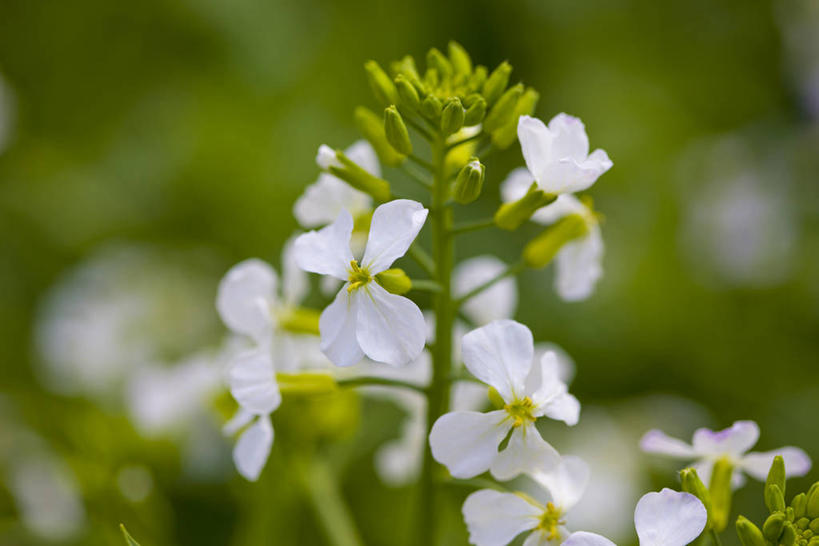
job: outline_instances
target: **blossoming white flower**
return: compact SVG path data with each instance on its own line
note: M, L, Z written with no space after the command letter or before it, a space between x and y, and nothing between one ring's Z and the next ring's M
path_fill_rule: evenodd
M294 204L293 213L300 225L306 228L320 227L330 223L337 218L341 211L346 210L355 218L370 213L372 209L372 199L369 195L354 188L335 176L326 172L321 174L316 182L308 186ZM367 140L359 140L343 152L347 157L375 177L381 177L381 170L376 153ZM321 145L316 159L319 166L325 169L332 165L341 167L335 156L335 151L325 145Z
M578 301L588 298L593 291L596 283L602 275L602 262L604 247L598 218L592 209L575 196L567 193L559 195L554 202L536 211L530 219L544 225L550 225L574 213L584 220L586 228L586 235L569 241L562 246L556 256L555 290L564 301ZM501 193L503 202L511 202L523 197L532 181L532 176L526 168L518 168L511 172L501 186Z
M634 515L635 526L639 539L640 546L684 546L695 540L702 532L707 521L707 511L701 502L694 495L665 488L661 491L648 493L641 498L636 507ZM613 542L595 533L575 532L562 544L566 546L615 546Z
M348 366L359 362L365 355L376 361L394 365L408 364L421 353L425 343L425 328L423 316L416 304L407 298L387 292L374 278L377 274L389 268L395 260L403 256L425 222L428 211L419 203L409 200L395 200L377 207L373 215L367 244L360 265L349 247L354 220L348 211L343 211L333 223L322 229L299 236L295 243L297 261L303 270L331 276L346 281L333 302L323 312L320 319L321 349L332 362L340 366Z
M548 128L541 120L528 116L520 116L518 123L518 136L526 165L540 188L547 193L557 194L578 192L588 188L605 172L614 165L604 150L598 149L589 154L589 143L583 122L575 117L562 113L555 116L549 123Z
M480 546L500 546L510 543L520 532L531 531L523 543L524 546L558 545L570 534L565 527L565 515L579 500L589 481L589 468L580 457L565 456L553 470L547 473L539 472L531 477L544 488L549 500L543 503L525 494L507 493L486 489L477 491L469 495L463 505L462 512L469 531L470 543Z
M512 275L497 282L487 289L465 302L462 308L465 315L477 325L487 324L493 320L506 319L513 317L518 302L517 283ZM497 276L507 268L504 262L491 255L484 255L471 258L460 262L456 267L453 273L453 284L455 296L459 297L465 294Z
M441 416L433 426L429 439L433 457L447 467L452 475L458 478L471 478L489 469L497 479L506 480L532 468L546 468L558 464L559 456L552 446L543 440L535 425L536 419L544 415L574 425L578 421L580 405L576 398L568 393L566 385L558 377L557 356L551 352L546 352L540 362L540 381L532 377L534 346L531 331L525 326L512 320L498 320L464 335L462 348L464 364L474 376L495 389L505 404L503 409L482 413L471 411L455 411ZM512 434L505 449L499 452L497 448L511 430Z
M696 460L694 467L703 482L709 483L714 464L721 459L726 459L732 463L734 470L732 477L732 487L741 487L745 481L742 471L761 481L765 480L775 456L780 455L784 458L787 476L803 476L811 469L811 459L802 449L795 447L785 447L765 452L747 452L756 444L759 437L759 427L754 421L737 421L730 427L720 431L715 431L705 428L698 429L694 432L692 445L672 437L659 430L652 430L646 433L641 440L641 447L644 451L689 460Z

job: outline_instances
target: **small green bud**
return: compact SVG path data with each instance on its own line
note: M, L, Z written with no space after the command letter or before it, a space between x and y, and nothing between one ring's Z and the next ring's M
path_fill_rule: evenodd
M395 80L395 85L402 105L414 111L418 111L420 109L421 101L417 90L413 84L402 74L399 74Z
M277 316L277 323L280 328L286 331L294 333L319 335L319 323L320 311L313 309L297 307L288 309L284 312Z
M345 181L353 187L373 196L378 202L389 201L391 194L389 183L385 180L374 176L363 168L351 160L342 151L335 151L335 157L341 166L332 164L328 165L326 170L335 176Z
M492 132L509 123L513 115L518 101L522 95L524 88L522 84L517 84L509 89L503 94L489 111L484 121L484 130L488 132Z
M459 172L453 190L453 197L456 202L464 205L472 202L478 198L481 192L485 171L485 167L478 159L473 157Z
M806 513L808 517L813 518L819 518L819 482L816 482L810 489L807 495Z
M781 533L786 520L783 513L774 513L767 518L763 525L762 531L764 536L769 540L776 543Z
M398 61L394 61L391 65L391 69L396 76L401 74L413 80L420 80L420 75L417 70L416 64L414 59L411 55L407 55Z
M786 492L786 479L784 459L781 455L775 456L766 479L766 485L777 485L784 496Z
M393 148L401 154L408 155L412 154L412 146L407 128L401 116L396 107L393 105L385 108L384 119L384 127L387 140Z
M764 491L764 500L766 506L771 513L779 511L784 512L785 510L785 506L784 497L781 490L778 485L772 484L770 485L766 485Z
M736 531L743 545L744 546L766 546L764 537L762 533L756 525L743 516L739 516L736 522Z
M792 522L796 520L794 511L792 507L786 507L785 510L786 519Z
M505 407L506 403L498 391L493 387L489 387L488 392L488 397L494 408L501 409Z
M523 257L527 266L533 268L541 268L546 266L566 243L574 239L584 236L588 231L588 227L584 218L577 214L570 214L547 228L524 246Z
M711 496L712 506L712 528L717 532L721 532L726 528L730 514L732 497L731 480L734 468L732 462L726 458L721 458L715 463L709 485L709 492Z
M428 68L434 68L437 72L438 75L443 81L451 77L453 72L453 67L449 60L436 48L431 48L427 54L427 64Z
M819 537L815 536L812 536L814 537L811 537L807 544L807 546L819 546Z
M807 501L807 497L805 493L800 493L793 498L791 502L791 506L794 510L795 518L803 518L806 514Z
M809 528L814 534L819 533L819 519L812 519L809 524Z
M329 373L313 372L305 372L303 373L276 373L276 379L282 394L294 394L298 395L311 394L325 394L335 391L337 387L335 380Z
M468 87L472 92L478 92L482 90L483 86L487 79L488 72L486 67L478 65L474 70L469 78Z
M380 160L383 164L395 167L401 164L405 160L405 156L396 151L387 141L384 127L383 118L379 116L366 107L360 106L354 110L354 120L359 130L362 134L370 143L373 147Z
M682 491L692 494L700 500L708 512L710 520L711 504L710 495L707 488L700 479L695 469L691 468L687 468L680 471Z
M507 123L495 131L491 133L492 142L498 149L505 149L512 145L517 139L517 126L520 117L524 115L530 115L534 113L539 97L539 93L532 88L527 88L518 100L516 104L512 115Z
M486 114L487 107L485 99L478 95L476 100L467 108L464 120L464 126L470 127L478 124L482 122Z
M782 533L780 536L780 544L783 546L793 546L795 543L797 537L795 528L789 523L791 522L786 522L783 528Z
M412 289L412 283L410 279L402 269L398 268L391 268L375 275L375 280L385 289L391 293L401 295Z
M811 520L805 517L800 517L802 518L798 518L795 522L796 526L801 530L805 530L809 527Z
M440 84L440 75L437 69L433 67L428 67L424 75L423 82L430 90L434 90L438 88Z
M536 183L533 182L526 194L519 200L501 205L494 215L495 224L502 229L509 230L514 230L528 220L536 210L554 201L558 197L555 195L547 194L538 188Z
M450 41L448 44L449 59L456 75L470 76L472 72L472 61L467 51L458 43L454 41Z
M508 62L504 61L490 74L483 85L482 94L486 100L488 105L491 106L500 98L507 86L512 71L512 67Z
M460 130L464 123L465 111L460 100L456 96L446 101L442 111L440 127L443 133L448 136Z
M376 61L370 60L364 65L371 88L377 100L384 105L397 104L399 98L395 86L393 82Z
M422 103L421 110L422 114L429 119L436 120L441 116L443 107L440 99L433 95L428 95Z

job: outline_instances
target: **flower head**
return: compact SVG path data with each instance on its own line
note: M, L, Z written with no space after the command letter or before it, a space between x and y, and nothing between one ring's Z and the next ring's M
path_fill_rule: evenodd
M562 113L555 116L549 123L548 128L541 120L528 116L520 116L518 123L518 136L526 165L540 188L545 192L554 194L573 193L587 189L605 172L614 165L604 150L598 149L589 154L589 143L583 122L575 117Z
M720 431L715 431L705 428L696 429L691 445L670 436L659 430L652 430L646 433L641 440L641 447L644 452L661 454L677 458L696 461L693 466L704 483L708 484L715 462L721 459L727 459L733 466L732 485L736 488L744 484L743 471L756 479L764 481L775 456L780 455L784 458L787 476L803 476L811 469L811 460L803 450L795 447L785 447L766 452L747 452L756 444L759 437L759 427L754 421L737 421L730 427Z
M464 336L462 349L464 364L474 376L496 390L503 403L504 408L486 413L470 411L454 411L441 416L433 426L429 438L432 453L436 460L447 467L452 475L458 478L471 478L489 469L497 479L506 480L533 468L548 468L559 463L559 454L543 439L534 424L539 417L546 416L574 425L578 421L580 405L576 398L568 393L566 385L559 378L557 358L554 352L545 353L539 364L539 377L533 370L534 345L531 332L526 326L511 320L497 320ZM511 436L506 448L499 452L498 447L511 430Z
M423 349L425 342L425 326L423 316L417 305L407 298L387 292L376 280L376 275L388 269L394 261L404 255L425 222L428 210L415 201L400 199L383 204L375 210L364 255L360 262L355 259L350 248L353 220L349 212L343 211L333 223L322 229L301 235L296 241L296 258L301 268L308 271L334 277L345 282L335 299L323 312L320 319L321 349L335 365L348 366L359 362L365 355L376 361L394 365L404 365L415 359Z

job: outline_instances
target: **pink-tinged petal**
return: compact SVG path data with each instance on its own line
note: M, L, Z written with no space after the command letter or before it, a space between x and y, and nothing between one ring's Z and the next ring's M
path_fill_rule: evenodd
M510 402L523 397L526 379L531 369L534 352L534 344L531 331L524 325L512 320L496 320L463 336L462 353L464 363L469 371L477 378L496 389L505 401Z
M589 465L579 457L570 455L561 457L559 464L550 471L538 470L532 474L533 479L545 487L550 494L555 505L565 511L571 509L582 497L588 485L591 473Z
M278 281L276 273L271 266L259 259L249 259L234 265L220 281L216 305L221 318L227 327L235 332L249 336L260 342L272 333L272 320L269 307L274 304Z
M259 417L255 423L245 430L239 438L233 450L233 459L239 473L246 479L250 481L256 481L265 465L270 453L274 438L274 431L269 416L265 415Z
M361 361L365 354L359 345L356 334L356 325L358 318L358 301L355 294L347 292L346 283L340 290L332 303L322 312L319 322L319 326L321 341L320 346L321 350L329 360L338 366L351 366Z
M451 412L443 415L435 422L429 435L430 449L435 460L447 467L451 475L460 479L471 478L487 471L498 454L498 446L507 434L511 425L506 419L508 414L503 409L486 413L472 412Z
M404 199L398 199L380 205L373 214L367 244L361 264L373 275L388 269L394 261L403 256L417 236L425 221L429 211L416 201Z
M533 423L528 424L515 428L506 447L498 453L490 468L492 474L497 480L504 481L510 480L522 473L532 472L536 470L550 470L560 463L560 455L553 447L544 440Z
M575 532L570 535L567 540L563 542L563 546L616 546L613 542L602 536L594 533L586 532Z
M469 532L470 543L479 546L503 546L509 543L519 534L527 530L534 529L538 523L538 519L542 513L542 509L528 502L521 497L512 493L505 493L488 489L483 489L470 494L465 501L462 510L463 516Z
M311 231L301 235L295 240L294 247L295 260L303 270L324 275L329 275L345 281L349 275L348 271L353 257L350 247L350 242L353 226L352 216L346 210L341 212L333 223L317 231Z
M635 525L641 546L685 546L697 538L704 529L707 519L707 512L702 503L693 495L665 488L660 492L654 492L644 495L637 504L634 515Z
M268 350L264 349L243 352L234 359L228 372L228 381L231 393L241 407L255 414L266 414L275 410L281 402L281 395L276 381L274 367Z
M693 437L693 447L697 454L704 455L730 455L739 458L755 445L759 437L759 427L754 421L737 421L731 427L718 431L702 428L696 430Z
M797 447L788 446L774 450L763 452L754 452L746 454L742 459L740 465L748 474L757 479L763 481L766 479L772 463L775 456L780 455L784 458L786 476L804 476L809 472L812 466L812 461L805 451Z
M640 448L645 452L665 455L677 458L689 459L693 459L697 457L697 453L692 446L679 439L671 437L656 428L645 433L640 442Z
M366 355L373 360L395 366L404 366L418 358L424 348L426 341L426 325L421 311L413 301L405 297L389 293L375 282L370 282L366 287L356 290L354 294L358 307L358 318L356 326L356 335L359 345Z

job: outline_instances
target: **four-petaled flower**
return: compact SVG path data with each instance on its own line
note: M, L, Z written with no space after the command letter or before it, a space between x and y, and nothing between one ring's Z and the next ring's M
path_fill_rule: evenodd
M498 320L464 335L462 350L464 364L474 376L496 390L504 405L502 409L484 413L469 411L455 411L441 416L434 424L429 436L430 447L434 458L447 467L452 475L458 478L471 478L489 469L497 479L506 480L535 468L548 468L559 463L559 455L553 447L543 440L534 423L542 415L574 425L578 421L580 405L576 398L568 393L566 385L559 378L557 358L553 352L546 352L538 365L532 366L534 347L531 331L525 326L512 320ZM499 446L511 430L511 436L505 449L498 451Z
M708 485L714 464L721 459L727 459L733 466L732 484L734 488L741 487L745 480L742 471L761 481L765 480L775 456L780 455L784 458L787 476L803 476L811 469L811 459L802 449L795 447L785 447L765 452L747 452L756 444L759 437L759 427L754 421L737 421L730 427L720 431L715 431L705 428L698 429L694 432L692 444L688 444L681 440L669 436L659 430L651 430L642 437L640 444L643 451L696 461L693 465L702 481Z
M320 319L321 349L335 365L348 366L359 362L365 355L375 361L395 365L405 365L419 356L425 344L425 323L421 312L415 303L405 297L389 293L376 281L376 275L388 269L395 260L403 256L424 224L428 211L418 202L401 199L383 204L374 211L366 249L360 262L355 259L349 245L354 221L349 212L343 211L333 223L318 231L312 231L298 237L295 244L298 264L304 270L330 276L346 281L333 302L323 312Z

